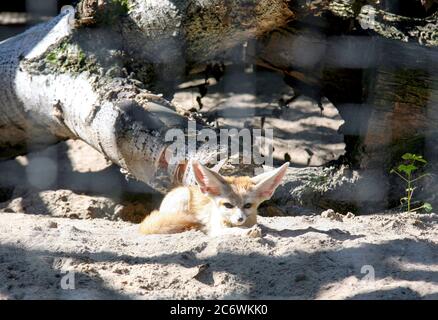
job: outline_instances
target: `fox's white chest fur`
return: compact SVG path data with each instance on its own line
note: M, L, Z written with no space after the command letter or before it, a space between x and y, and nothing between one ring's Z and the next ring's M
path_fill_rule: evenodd
M193 163L192 166L198 186L179 187L168 193L163 200L159 210L153 212L143 220L139 231L146 234L163 233L175 233L193 229L200 230L212 236L227 234L257 236L262 235L257 225L257 207L264 201L270 198L280 182L286 171L288 163L277 169L252 178L246 177L224 177L198 163Z

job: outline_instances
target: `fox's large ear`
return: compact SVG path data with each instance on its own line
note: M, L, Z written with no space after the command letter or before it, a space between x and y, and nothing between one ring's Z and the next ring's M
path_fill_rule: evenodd
M256 195L256 197L264 201L270 199L284 176L289 165L289 162L287 162L281 166L281 167L271 171L264 173L250 179L256 184L254 188Z
M192 161L192 167L194 174L196 180L200 188L203 193L207 193L215 196L220 195L228 186L226 182L221 175L209 169L196 161Z

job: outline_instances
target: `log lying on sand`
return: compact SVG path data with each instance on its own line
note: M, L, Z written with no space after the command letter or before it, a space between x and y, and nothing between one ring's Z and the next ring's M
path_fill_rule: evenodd
M81 0L74 20L71 12L64 12L54 19L0 44L0 159L9 158L33 148L69 138L82 139L136 178L158 188L165 189L184 176L184 159L175 158L169 153L165 133L172 128L187 128L187 119L177 114L167 99L173 92L174 84L190 70L196 70L211 59L219 57L232 47L254 37L262 39L256 58L259 64L284 72L292 82L297 80L318 97L328 97L340 111L346 122L342 129L345 136L349 161L363 169L387 168L399 152L407 151L403 144L412 138L434 137L437 99L436 76L437 14L422 18L391 14L372 1L317 0L308 2L280 0L111 0ZM311 28L303 34L300 24L306 26L308 19L316 19L318 34ZM365 3L375 8L373 24L369 24L367 11L362 10ZM386 152L394 144L397 152ZM298 20L298 27L290 20ZM197 155L206 158L212 155Z
M10 158L34 148L65 139L82 139L136 178L158 188L166 189L181 176L180 164L184 165L184 158L172 159L173 155L166 152L169 142L165 141L165 133L172 128L187 128L187 119L175 112L173 106L159 94L144 89L171 88L171 84L185 72L186 64L206 60L248 38L261 34L282 24L291 16L285 0L217 1L194 0L190 1L146 1L138 0L120 1L82 0L77 15L69 8L47 23L35 26L24 33L0 43L0 159ZM197 155L202 158L210 155Z

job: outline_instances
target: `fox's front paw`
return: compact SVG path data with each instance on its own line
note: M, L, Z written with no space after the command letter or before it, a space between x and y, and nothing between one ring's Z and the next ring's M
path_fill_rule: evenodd
M254 226L252 227L246 231L245 235L252 238L258 238L262 237L262 232L261 228L257 226Z

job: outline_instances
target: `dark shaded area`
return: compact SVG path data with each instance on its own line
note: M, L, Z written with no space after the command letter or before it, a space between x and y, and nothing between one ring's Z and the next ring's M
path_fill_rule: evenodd
M26 10L26 0L16 0L14 1L2 1L0 4L0 12L4 11L11 12L25 12Z
M345 232L339 229L331 229L327 231L321 230L311 227L305 229L295 230L286 229L278 231L262 225L262 230L267 233L274 234L281 237L297 237L304 234L314 232L328 235L330 237L336 240L343 241L348 240L352 240L364 237L364 235L352 235L348 232Z
M436 11L438 7L437 3L432 3L430 8L426 8L426 7L422 5L421 1L417 0L402 0L404 1L396 0L380 0L380 5L384 10L398 15L414 17L423 18L429 16L432 12Z
M12 1L0 1L0 14L2 18L0 21L5 21L0 24L0 41L23 32L27 29L35 24L46 20L51 17L56 15L64 5L74 5L80 0L16 0Z
M25 12L29 10L29 7L33 8L36 5L32 5L32 2L39 5L42 8L55 4L55 8L59 11L63 5L74 5L80 1L78 0L58 0L52 1L42 0L15 0L13 1L2 1L0 4L0 12ZM44 6L44 2L48 3Z

